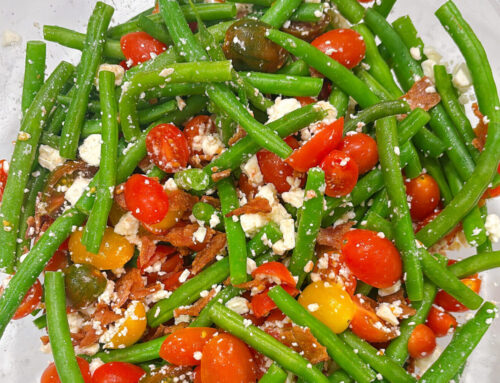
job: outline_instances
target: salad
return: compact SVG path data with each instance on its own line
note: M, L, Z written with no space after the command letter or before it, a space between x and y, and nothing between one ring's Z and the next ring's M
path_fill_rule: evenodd
M44 39L83 52L77 66L64 61L45 77L46 43L36 40L27 42L22 101L23 116L11 160L0 162L0 267L8 276L2 281L0 300L0 338L10 321L30 316L41 331L42 351L52 353L54 361L41 374L41 383L114 383L387 382L459 382L468 358L497 315L497 305L482 298L480 272L500 266L500 253L491 248L500 237L500 217L488 213L486 201L500 195L500 100L483 46L451 0L434 13L460 50L466 62L451 68L442 63L440 53L423 43L408 15L389 23L386 19L396 0L309 2L298 0L247 0L243 3L160 0L153 7L116 26L110 26L114 7L97 1L84 34L58 26L44 26ZM447 258L447 252L463 246L474 247L476 254L458 261ZM469 97L476 120L467 118ZM436 339L448 336L447 346L438 347Z

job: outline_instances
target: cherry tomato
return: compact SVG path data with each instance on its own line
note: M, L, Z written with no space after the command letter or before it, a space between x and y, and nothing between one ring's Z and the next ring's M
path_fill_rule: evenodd
M410 213L413 219L417 221L424 219L430 215L438 206L440 199L440 195L439 186L432 176L426 174L422 174L417 177L405 182L407 195L410 199Z
M121 37L120 41L121 49L127 60L130 60L134 66L149 60L167 50L167 46L166 45L144 32L140 31L141 32L132 32Z
M431 354L434 350L436 346L436 336L430 328L423 324L418 324L414 329L409 339L408 344L408 350L411 357L415 359L422 358Z
M282 284L286 284L291 286L295 286L296 282L292 275L285 265L280 262L268 262L256 268L252 273L252 278L257 279L264 279L268 278L272 280L272 281L279 280Z
M38 279L34 283L25 295L21 303L18 308L13 317L15 320L23 318L32 313L40 304L43 292L42 286Z
M302 172L306 172L311 168L319 164L325 156L338 146L342 138L344 120L342 116L341 118L328 125L322 126L319 131L308 141L299 148L294 151L287 159L286 162L296 170Z
M439 308L432 306L430 310L425 324L432 330L437 337L442 337L448 335L451 328L455 329L457 326L457 322L454 316L450 314Z
M386 326L376 314L374 308L376 306L376 302L367 297L357 293L352 299L356 306L355 312L350 324L350 328L356 335L365 340L372 343L382 343L393 339L398 336L397 328L390 327Z
M326 325L335 333L342 333L348 326L353 317L356 308L349 294L339 285L330 282L318 281L310 284L306 287L298 298L298 302L310 312L315 317Z
M334 29L325 33L313 40L311 44L347 68L351 69L358 65L364 57L366 48L365 44L361 35L351 29Z
M143 369L133 364L121 362L111 362L102 365L95 370L92 377L92 383L138 383L140 379L145 373Z
M44 269L44 271L56 271L61 270L68 266L68 260L67 251L57 250L56 251L49 261Z
M48 367L44 371L41 377L40 383L62 383L59 377L54 363L50 363ZM89 368L89 363L82 358L76 357L81 373L85 383L92 383L91 376Z
M289 191L291 187L290 183L286 179L294 176L294 172L293 168L277 155L266 150L260 150L257 154L258 163L262 173L265 182L274 184L278 192L281 193ZM299 146L298 140L290 136L285 139L285 142L293 149L297 149ZM301 179L303 180L305 176L301 175Z
M0 202L2 199L4 190L6 185L8 174L8 162L5 160L1 160L0 163Z
M160 357L172 364L183 366L195 366L201 364L201 353L203 352L204 348L217 331L215 329L207 327L190 327L181 329L169 335L162 344L160 351Z
M317 101L315 98L311 97L295 97L300 103L302 107L303 107L310 104L317 102Z
M398 251L391 241L378 235L376 232L362 229L357 229L347 232L343 237L341 250L344 256L346 264L356 277L366 283L378 288L387 288L393 285L402 277L402 263L400 255Z
M189 151L188 142L183 132L174 125L170 124L160 124L155 127L147 134L146 141L146 148L149 156L154 164L155 164L161 169L168 173L174 173L186 167L189 159Z
M250 304L254 313L255 317L261 318L267 315L274 309L277 307L273 300L269 298L268 293L269 289L266 290L252 297ZM290 295L295 297L299 292L295 287L285 284L281 286Z
M201 373L201 366L197 366L193 371L193 383L204 383L202 382Z
M318 260L313 271L320 276L322 280L334 282L343 287L349 295L354 295L357 283L357 279L345 263L344 256L334 251L329 251L318 255Z
M348 135L342 140L338 149L342 151L355 161L358 166L359 174L363 174L372 169L378 163L378 151L376 141L368 135L363 133L358 133L353 135Z
M134 174L129 178L125 184L124 195L127 208L135 218L147 224L154 224L159 222L164 218L168 211L169 205L168 197L163 188L157 180L140 174Z
M223 333L212 338L204 347L201 362L201 379L203 383L251 383L256 381L256 371L255 361L251 352L247 345L239 339L229 334Z
M146 313L146 309L143 303L136 300L129 303L123 316L124 320L120 320L114 327L109 329L103 336L105 343L103 348L120 349L128 347L136 343L141 338L145 331L147 326Z
M197 153L193 149L193 145L196 137L202 135L213 133L217 130L214 123L210 116L206 115L199 115L190 119L185 125L183 132L187 140L189 148L191 148L191 153Z
M322 160L320 167L324 170L326 186L325 194L331 197L339 197L344 196L350 193L356 185L358 178L358 168L356 162L346 154L338 150L333 150Z
M451 312L464 312L470 310L462 304L457 300L446 292L441 289L437 294L434 303L439 306L445 310ZM462 284L463 283L472 290L477 293L479 293L481 286L481 280L477 277L469 277L461 280Z

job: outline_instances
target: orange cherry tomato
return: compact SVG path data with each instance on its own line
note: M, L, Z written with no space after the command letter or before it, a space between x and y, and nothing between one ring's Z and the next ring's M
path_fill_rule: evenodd
M464 312L470 310L458 301L453 297L446 292L441 289L437 294L434 303L439 306L445 310L451 312ZM461 280L462 284L463 283L472 290L477 293L479 293L481 286L481 280L477 277L469 277Z
M274 281L279 280L282 284L286 284L290 286L295 286L296 282L292 275L285 265L280 262L268 262L256 268L252 273L252 278L257 279L269 279L274 282Z
M398 336L397 328L386 326L382 320L376 315L374 308L376 302L367 297L360 294L353 296L353 301L356 305L356 310L350 324L350 328L356 335L365 340L372 343L381 343L389 341Z
M145 32L140 31L138 32L132 32L121 37L120 42L121 49L128 62L131 61L133 67L134 66L149 60L167 50L167 46L154 38Z
M434 333L438 337L442 337L448 335L451 329L455 329L457 326L457 322L454 316L446 312L440 308L432 306L427 317L426 324Z
M24 297L20 305L12 318L16 320L23 318L32 313L40 304L43 292L42 286L38 278L28 291Z
M313 40L311 44L347 68L351 69L358 65L364 57L365 55L366 46L361 35L351 29L343 29L339 28L327 32Z
M257 153L258 163L264 179L265 183L272 183L276 188L279 193L290 191L291 186L286 178L294 176L294 169L282 159L275 154L266 150L262 150ZM298 141L293 137L289 136L284 141L293 149L297 149L299 145ZM304 176L302 174L300 179L304 180Z
M302 172L306 172L311 168L319 164L324 157L334 149L336 148L342 139L344 120L342 116L341 118L328 125L322 126L319 131L308 141L299 148L294 151L285 161L296 170Z
M138 383L141 377L145 375L145 371L141 368L135 365L130 363L118 362L111 362L102 365L95 370L92 376L92 383Z
M269 289L268 289L258 294L253 296L250 303L252 310L257 318L261 318L269 314L273 309L277 308L277 307L273 300L269 298L268 293ZM280 286L290 295L295 297L300 292L295 287L285 284Z
M251 352L247 345L239 339L229 334L223 333L214 337L208 342L203 350L203 354L201 362L201 379L203 383L251 383L256 381L256 368L255 361Z
M202 135L205 135L216 132L216 128L214 123L210 116L206 115L199 115L190 119L185 125L183 132L186 138L188 143L188 147L191 149L191 153L195 153L200 154L200 151L194 151L193 146L195 141L195 137Z
M188 142L183 132L172 124L160 124L155 127L147 134L146 141L146 146L147 152L152 162L165 172L170 173L174 173L186 167L189 159L189 151Z
M361 229L356 229L348 232L343 236L341 250L347 265L354 275L359 279L366 283L378 288L387 288L393 285L402 277L402 263L400 255L398 251L391 241L385 238L380 237L377 232Z
M337 150L333 150L322 160L320 167L324 170L326 186L325 194L331 197L339 197L344 196L350 193L356 185L358 178L358 168L356 162L346 154L344 152Z
M169 206L168 197L163 188L157 180L140 174L134 174L125 182L124 195L127 208L135 218L147 224L154 224L159 222L164 218L168 211Z
M414 329L411 335L408 342L408 350L411 357L415 359L422 358L431 354L434 350L436 346L436 336L430 328L423 324L418 324Z
M405 182L407 195L410 199L410 213L413 219L417 221L421 220L429 216L437 208L440 201L440 195L439 186L432 176L428 174L422 174L417 177Z
M50 363L48 367L44 371L41 377L40 383L62 383L59 377L54 363ZM85 383L92 383L90 371L88 362L82 358L76 357L81 373Z
M363 133L358 133L353 135L346 135L341 142L338 149L342 151L355 161L358 166L359 174L363 174L372 169L378 163L378 151L376 141L368 135Z
M4 190L7 182L8 174L8 162L5 160L1 160L0 163L0 202L2 199Z
M193 383L204 383L202 382L201 373L201 366L197 366L193 371Z
M162 344L160 351L160 357L172 364L180 366L195 366L201 364L201 353L203 352L204 348L217 331L215 329L207 327L186 327L188 328L181 329L169 335Z

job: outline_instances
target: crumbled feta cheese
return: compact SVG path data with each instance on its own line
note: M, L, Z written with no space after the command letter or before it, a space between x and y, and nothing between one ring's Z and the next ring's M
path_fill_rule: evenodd
M421 375L430 368L439 357L441 355L442 351L439 346L436 346L436 347L433 352L429 355L425 357L416 359L415 362L415 366L418 370L418 374Z
M330 124L336 120L337 115L337 111L335 107L330 103L326 101L319 101L314 105L327 112L327 116L319 123L323 124L327 124L326 125Z
M387 288L379 289L378 290L378 295L384 297L382 296L387 296L395 293L401 289L401 281L398 280L395 284Z
M98 88L99 84L99 73L102 71L107 71L112 72L115 76L115 85L119 87L122 83L125 73L125 69L121 66L122 65L105 63L100 65L98 69L98 73L96 77L95 83Z
M200 361L202 358L202 352L198 351L195 351L193 354L193 358L196 360Z
M410 53L413 59L419 61L422 59L421 51L419 47L411 47L410 49Z
M91 166L97 167L100 163L101 153L101 148L102 138L100 134L93 134L87 137L86 137L82 144L78 149L81 159Z
M295 190L291 190L287 192L282 192L281 196L284 202L288 203L294 207L299 208L303 206L304 198L304 190L302 189L297 189Z
M464 92L472 85L472 81L470 73L468 68L465 63L461 63L455 67L453 72L452 81L454 85L460 92Z
M174 322L176 325L182 323L189 323L190 321L190 316L188 315L183 314L176 317L175 318L175 322Z
M293 249L295 246L295 230L294 221L291 217L290 219L284 219L279 223L280 227L280 231L284 234L282 239L273 244L272 248L275 253L279 255L283 254L287 251Z
M61 157L58 150L51 147L47 145L41 144L39 150L39 154L38 161L41 166L52 172L55 168L65 163L65 159Z
M185 269L181 274L179 277L179 282L184 283L187 279L190 274L190 271L187 269Z
M425 76L434 81L434 67L437 63L432 60L428 59L424 61L423 61L421 65L422 68Z
M205 155L209 156L213 156L221 153L224 149L224 145L218 136L214 134L206 134L202 135L194 136L193 140L192 147L194 151L202 151Z
M207 233L207 229L203 226L199 226L197 230L193 233L193 238L194 242L202 243L205 239Z
M72 184L68 189L65 194L65 198L73 207L79 199L83 194L87 188L91 180L91 179L81 177L77 177Z
M12 46L20 44L22 40L21 36L17 33L11 30L5 30L2 34L2 46L6 47L7 46Z
M107 283L106 287L104 291L98 298L98 302L103 303L109 306L116 296L115 292L114 291L115 284L112 280L108 280Z
M177 184L175 182L174 178L168 178L164 185L164 189L169 191L173 191L178 190Z
M314 304L309 304L307 307L308 311L310 312L314 312L318 310L319 309L319 305L316 303L312 303Z
M248 257L247 258L247 274L252 274L252 273L257 267L256 262L252 259Z
M210 218L209 223L209 224L211 228L215 228L216 226L220 224L220 219L216 212L214 212Z
M442 58L442 56L434 47L430 46L425 46L423 49L424 54L428 59L432 60L436 63L438 64L441 62Z
M253 155L243 166L242 164L242 170L244 174L248 177L248 179L253 185L258 186L263 184L263 175L261 172L258 162L257 156Z
M379 305L376 310L376 315L382 319L393 325L398 326L399 322L397 318L392 311L389 303L384 302Z
M297 99L293 98L286 98L276 97L275 101L274 105L273 105L267 109L268 119L267 123L277 120L287 114L301 107L300 103Z
M115 345L110 341L117 335L125 335L128 328L124 326L125 322L129 319L137 320L139 319L135 313L138 304L143 304L139 301L135 300L129 304L122 317L113 324L100 336L99 341L101 343L103 343L105 348L115 348L119 345Z
M164 68L159 74L160 77L167 77L171 75L174 71L174 68Z
M225 306L238 314L242 315L248 313L249 311L248 305L248 301L245 298L237 296L232 298L227 302L226 302Z
M486 218L485 224L485 228L491 241L494 242L498 242L500 238L500 217L495 214L489 214Z
M84 323L84 318L77 312L72 312L67 314L67 318L69 327L71 333L79 333Z
M120 219L114 228L115 233L125 236L133 236L137 235L139 228L140 224L138 220L133 216L131 212L126 212Z
M172 294L172 293L173 292L162 289L158 291L157 291L152 294L148 295L146 298L146 304L150 305L155 303L161 300L169 298Z
M95 370L104 364L104 362L99 358L93 358L89 365L89 368L91 375L95 372Z

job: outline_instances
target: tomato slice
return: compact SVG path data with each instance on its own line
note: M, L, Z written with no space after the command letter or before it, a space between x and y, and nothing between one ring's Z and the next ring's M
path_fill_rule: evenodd
M12 318L16 320L23 318L32 313L40 304L43 292L42 286L38 278L28 291L24 297L20 305Z
M140 174L134 174L126 181L124 191L125 200L127 208L132 214L136 218L142 222L149 224L154 224L159 222L164 218L168 211L169 206L168 197L163 188L157 180Z
M342 151L355 161L358 166L359 174L363 174L372 169L378 163L378 150L376 142L373 138L366 134L361 133L350 135L346 135L340 144L338 149Z
M9 166L7 161L5 160L1 160L0 163L0 202L2 201L3 195L4 190L7 182L8 174L8 168Z
M110 362L102 365L95 370L92 377L92 383L138 383L140 379L146 372L140 367L130 363L120 362Z
M425 324L432 330L437 337L441 337L445 336L450 333L450 329L454 329L458 326L457 321L454 316L446 312L440 308L432 306L430 310Z
M189 151L188 142L183 132L174 125L170 124L160 124L152 129L147 135L146 140L146 148L151 161L161 169L168 173L174 173L186 167L189 159Z
M337 150L333 150L322 160L320 167L324 170L326 186L325 194L331 197L339 197L344 196L350 193L356 185L358 178L358 168L356 162L343 152Z
M279 284L285 284L291 286L295 286L296 282L289 270L286 267L286 266L279 262L268 262L256 268L252 273L252 278L257 279L269 279L273 282L279 281Z
M257 318L261 318L265 316L270 313L273 309L277 308L277 307L273 300L269 298L268 293L269 289L268 289L252 297L250 304L251 304L252 310ZM292 286L287 285L283 284L285 285L280 286L289 294L294 297L299 294L299 290Z
M48 367L44 371L41 377L40 383L62 383L59 377L54 363L50 363ZM85 383L92 383L90 371L89 364L84 358L76 357L78 365Z
M190 327L181 329L167 336L160 349L160 357L172 364L180 366L195 366L201 364L201 359L202 352L205 346L210 340L216 334L217 330L209 327Z
M346 67L346 68L351 69L358 65L365 56L366 46L361 35L352 29L344 29L340 28L331 30L313 40L311 44L330 57Z
M430 328L423 324L418 324L414 329L411 335L408 342L408 350L411 357L415 359L422 358L431 354L434 350L436 346L436 336Z
M297 171L302 172L306 172L311 168L319 164L322 159L332 150L336 148L341 141L344 123L344 119L342 116L341 118L328 125L323 126L320 131L316 134L308 141L299 148L294 151L285 161Z
M145 32L140 31L138 32L132 32L121 37L120 42L121 49L128 62L132 62L129 66L134 66L149 60L167 50L167 46L154 38Z

